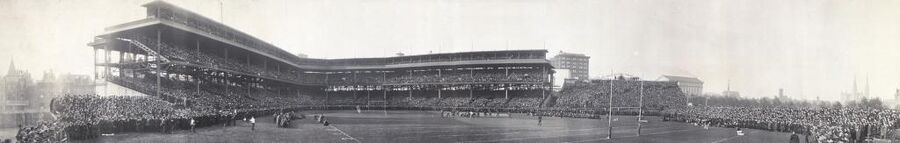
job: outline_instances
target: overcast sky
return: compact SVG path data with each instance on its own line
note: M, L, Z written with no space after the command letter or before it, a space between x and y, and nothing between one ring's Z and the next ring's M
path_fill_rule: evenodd
M554 54L560 50L591 55L591 76L597 77L614 73L626 73L654 80L661 74L697 76L705 82L704 91L719 93L725 89L727 81L731 79L731 88L748 97L776 96L778 88L783 88L788 96L808 99L839 100L841 92L851 91L854 74L862 90L868 75L873 95L891 100L900 83L900 1L892 0L590 0L233 0L165 0L171 3L224 23L294 53L301 52L317 58L385 57L397 52L416 54L481 50L530 49L548 49ZM15 59L16 66L30 71L35 78L40 78L42 72L51 69L58 73L92 74L92 49L86 45L94 36L102 33L104 27L145 18L145 10L141 5L151 0L0 0L0 73L6 74L9 59Z

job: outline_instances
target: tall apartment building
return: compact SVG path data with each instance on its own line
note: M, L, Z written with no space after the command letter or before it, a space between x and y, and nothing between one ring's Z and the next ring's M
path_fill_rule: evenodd
M568 53L560 51L560 53L551 59L551 64L557 69L570 69L570 77L564 77L565 79L588 80L589 76L589 65L590 57L583 54L572 53Z

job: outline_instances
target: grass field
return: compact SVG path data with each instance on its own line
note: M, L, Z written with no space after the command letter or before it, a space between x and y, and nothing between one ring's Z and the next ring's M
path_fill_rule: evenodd
M197 129L196 133L188 131L180 131L172 134L152 133L130 133L107 136L76 142L316 142L342 142L351 143L358 142L371 143L417 143L470 142L474 143L491 142L649 142L676 143L700 143L787 142L791 134L754 130L745 130L746 136L736 136L735 129L710 127L709 129L685 123L673 122L663 122L657 117L647 117L649 123L644 123L641 135L637 137L636 130L637 125L635 116L613 116L613 139L606 139L608 131L607 120L545 117L540 127L536 118L515 113L512 117L484 117L476 118L454 117L440 117L439 112L421 111L364 111L360 113L353 111L308 111L303 114L323 113L333 125L324 126L310 119L298 120L294 121L291 128L276 128L271 117L258 117L256 129L251 131L249 123L240 123L236 126L216 126Z

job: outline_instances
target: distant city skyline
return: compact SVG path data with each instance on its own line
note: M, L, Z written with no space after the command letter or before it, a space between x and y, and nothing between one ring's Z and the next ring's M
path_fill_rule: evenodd
M652 80L663 74L694 76L704 81L704 92L722 93L731 79L731 89L740 92L742 97L773 97L783 87L785 95L795 98L814 100L818 97L833 101L841 99L841 94L852 90L853 77L870 76L871 96L892 100L900 83L900 34L900 2L888 0L859 1L843 0L815 1L740 0L734 1L658 1L654 0L614 1L467 0L457 1L430 0L414 1L373 0L364 2L348 0L299 0L222 1L221 6L218 0L165 0L223 23L296 54L303 53L313 58L387 57L396 53L415 54L489 50L548 49L552 55L561 51L590 55L590 77L596 77L613 73L626 73ZM107 27L145 17L141 5L152 0L98 1L0 0L0 30L0 38L0 51L0 67L8 67L9 59L15 59L17 67L31 72L36 79L44 72L52 68L56 73L93 74L92 52L86 44Z

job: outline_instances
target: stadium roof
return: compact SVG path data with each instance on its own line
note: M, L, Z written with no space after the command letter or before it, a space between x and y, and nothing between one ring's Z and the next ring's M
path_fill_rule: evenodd
M176 10L172 12L175 12L189 15L193 18L204 21L208 21L204 24L213 24L219 27L225 28L229 32L234 32L240 36L249 38L256 43L264 44L260 47L254 47L257 48L267 48L273 50L277 50L281 52L290 53L269 43L250 35L226 25L220 23L216 21L195 13L166 2L160 0L156 0L143 5L141 5L148 8L157 7L161 7L170 8Z
M395 68L451 65L455 64L464 65L505 64L519 63L530 64L549 64L545 57L537 58L515 59L498 59L476 60L448 61L427 62L398 64L385 62L404 58L408 59L413 58L426 58L438 59L444 56L454 56L483 55L503 54L540 53L545 56L548 51L543 49L525 50L481 51L475 51L443 53L367 58L335 59L319 59L301 58L271 44L223 24L169 3L157 0L141 5L148 9L148 17L146 18L113 26L106 28L106 33L88 45L94 45L106 42L101 37L111 35L116 33L140 29L148 27L160 25L208 38L277 60L299 68L335 70L348 69L372 69ZM187 19L195 20L202 25L210 25L214 28L219 28L218 32L231 33L226 35L249 40L249 44L244 44L248 41L240 42L226 38L219 34L214 34L206 29L199 28L188 25L162 17L155 17L160 12L154 13L153 8L161 8L166 9L177 15L183 15ZM340 65L338 64L314 65L308 62L311 60L316 61L326 61L330 63L350 62L369 63L373 61L381 61L380 64L356 65Z

